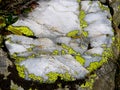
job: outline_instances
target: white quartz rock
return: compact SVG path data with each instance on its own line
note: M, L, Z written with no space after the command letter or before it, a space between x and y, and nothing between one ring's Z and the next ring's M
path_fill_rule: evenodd
M89 35L87 36L92 37L93 37L101 35L105 35L106 34L112 36L113 36L113 34L112 27L104 24L104 22L102 23L98 21L99 22L95 22L91 24L86 28L83 30L88 31Z
M95 57L88 55L83 55L83 56L86 61L84 65L84 67L89 67L90 63L99 62L100 62L101 58L101 56L97 56Z
M63 35L67 35L65 34L73 30L80 30L80 25L78 17L79 11L79 4L74 0L69 1L67 0L61 1L63 0L50 0L52 1L41 3L44 1L38 1L39 5L40 3L39 7L38 7L29 14L27 18L20 19L14 24L12 25L17 26L27 26L33 31L36 36L41 37L55 37ZM41 4L46 4L41 6L43 7L40 7Z
M85 11L87 13L94 13L102 10L100 8L98 2L99 1L91 1L93 2L89 1L82 1L81 4L81 9Z
M28 54L30 52L29 49L33 49L33 52L36 52L35 48L36 49L40 51L38 52L42 51L40 52L53 52L53 50L57 49L57 45L55 45L53 41L48 38L43 38L33 39L28 37L16 35L10 35L5 38L8 39L10 38L11 39L5 42L5 43L10 52L10 54L17 53L15 52L20 53L24 52L23 53L25 52L25 54L27 50Z
M38 2L40 5L27 15L29 16L27 17L21 17L17 22L12 25L15 26L27 26L33 31L36 38L32 38L24 36L14 35L8 35L5 40L5 44L11 55L24 58L24 60L15 60L15 66L20 65L25 67L25 78L23 79L29 80L34 79L29 77L29 74L34 74L35 76L39 76L43 78L45 83L50 80L48 76L47 76L50 72L62 74L68 73L72 77L76 80L77 79L81 79L85 77L89 72L85 67L89 67L91 63L96 64L93 62L100 62L102 55L104 51L103 46L105 46L110 47L112 42L112 36L114 35L112 29L111 22L108 18L109 14L99 8L99 1L81 1L81 6L82 10L84 10L86 14L84 19L88 25L84 28L81 29L80 25L79 16L79 3L75 0L39 0ZM99 65L95 67L90 66L91 70L95 70L100 67L99 66ZM83 34L87 34L85 33L88 32L88 36L85 37ZM74 30L79 30L79 33L74 32ZM82 29L82 34L80 34ZM71 34L70 36L67 34ZM18 70L18 72L22 72L20 71ZM101 62L100 65L102 64Z
M69 37L57 37L55 40L56 43L61 43L59 44L63 43L67 45L69 45L69 44L71 40L71 38Z
M91 54L95 54L102 55L102 53L104 49L100 47L96 47L88 50L87 51L86 53Z
M86 20L88 24L93 23L99 20L99 21L101 20L104 21L102 20L106 21L105 20L108 22L101 22L104 23L109 24L110 23L111 24L109 20L107 18L108 14L104 12L97 12L95 13L91 13L86 15L85 18L85 22Z
M39 76L45 79L44 80L44 81L48 80L48 76L45 74L51 73L49 72L54 72L63 74L67 72L68 73L74 78L80 79L85 77L87 75L88 71L84 68L70 55L65 55L63 56L43 56L36 58L27 59L27 60L21 62L20 64L21 66L24 65L24 66L27 70L28 73L26 74L33 74L37 76Z
M113 42L111 40L113 39L109 36L105 35L99 35L101 36L93 37L90 39L91 45L91 47L102 47L103 45L110 46L110 44Z
M31 47L28 45L24 45L9 43L11 42L7 41L5 43L8 50L11 55L15 53L18 53L27 51L28 50L26 49Z

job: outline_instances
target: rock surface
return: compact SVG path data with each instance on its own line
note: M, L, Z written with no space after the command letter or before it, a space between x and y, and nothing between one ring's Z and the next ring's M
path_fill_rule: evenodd
M6 46L9 51L11 58L15 58L15 64L18 71L19 76L26 79L27 80L34 80L38 79L38 81L43 82L51 83L56 81L58 76L62 78L61 79L69 81L85 78L88 73L92 72L101 66L108 59L104 59L110 56L107 50L108 49L110 48L112 41L113 34L111 25L111 21L109 20L110 16L109 12L105 10L102 10L99 6L100 2L94 0L91 4L90 1L81 1L81 8L79 12L79 7L80 7L78 2L73 0L66 0L62 1L60 0L40 1L42 0L38 1L39 5L38 7L29 14L27 18L20 18L17 22L13 24L14 28L10 28L13 30L17 26L25 26L29 27L29 29L33 31L34 35L38 38L33 39L29 37L22 36L16 35L10 35L6 37L6 43L5 41ZM87 23L84 25L83 21ZM98 27L99 24L99 29Z
M5 40L5 44L9 52L10 57L15 65L18 74L21 79L25 82L31 81L41 83L54 83L60 79L66 81L74 81L84 79L86 80L86 83L81 85L65 86L66 89L71 88L77 88L77 90L89 90L93 88L94 90L98 89L99 90L103 89L108 90L114 90L114 78L115 72L113 63L103 65L108 59L108 57L111 57L111 51L110 49L112 41L112 37L114 36L110 19L111 17L110 12L106 10L109 8L105 6L106 9L100 8L101 6L99 1L81 1L80 4L74 0L48 0L42 1L44 0L38 0L39 6L30 13L29 12L28 17L21 17L17 22L13 24L14 27L10 30L14 30L20 26L27 26L34 34L35 38L25 36L15 35L10 35L6 36ZM11 88L20 88L12 82ZM17 75L14 70L9 77L16 75ZM19 84L26 90L28 90L24 86L24 84ZM41 88L38 88L32 84L32 87L36 87L38 90ZM89 75L89 74L94 72L96 74ZM7 63L2 61L2 65ZM85 79L86 75L89 79ZM106 2L103 0L104 4ZM5 65L5 70L7 69ZM29 84L29 88L31 87ZM100 68L100 70L97 69ZM51 88L47 89L48 90ZM18 80L14 78L16 80Z

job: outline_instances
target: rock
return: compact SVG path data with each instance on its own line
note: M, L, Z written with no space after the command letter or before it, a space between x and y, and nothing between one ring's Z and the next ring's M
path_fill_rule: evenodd
M110 4L110 5L112 8L114 12L113 15L113 19L114 27L119 27L120 30L120 1L118 0L112 0Z
M101 9L99 4L101 3L98 1L81 1L80 5L79 7L79 3L75 0L63 0L65 1L57 0L51 0L47 1L40 0L39 2L38 0L39 6L30 13L29 12L28 17L21 17L17 22L12 25L14 26L11 30L15 27L22 26L27 26L34 34L35 38L17 35L9 35L4 38L6 39L5 43L10 55L14 60L13 64L14 63L18 72L19 76L25 80L34 82L36 81L42 83L54 83L60 76L61 80L68 81L73 81L83 79L85 79L86 76L92 78L88 80L91 81L96 78L94 75L87 75L93 72L94 72L104 64L108 59L108 58L112 56L111 54L111 50L112 38L114 34L112 30L111 22L109 18L111 17L109 11ZM86 82L86 83L81 85L81 88L84 87L91 89L93 82L90 84L91 86L85 86L90 82ZM79 10L80 7L80 12ZM94 17L96 16L97 18Z
M115 88L115 77L116 67L114 63L110 61L109 62L103 65L97 72L98 77L96 77L93 87L93 90L97 90L95 89L100 90L114 90Z
M8 59L7 54L8 53L4 52L0 47L0 74L3 75L4 75L5 79L10 73L8 70L8 66L12 65L12 62Z

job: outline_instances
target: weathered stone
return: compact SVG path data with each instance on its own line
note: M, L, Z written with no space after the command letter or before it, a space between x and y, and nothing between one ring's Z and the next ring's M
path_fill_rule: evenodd
M116 67L114 63L109 61L109 62L105 64L98 70L97 71L97 76L98 76L95 80L93 87L93 90L114 90L115 88L115 77Z
M17 22L13 24L15 26L11 28L8 27L10 31L15 30L16 30L17 26L26 26L30 28L28 29L33 31L35 37L37 37L38 38L33 39L29 37L16 35L8 35L6 38L6 43L5 41L6 46L10 53L11 57L15 59L15 61L14 62L18 71L19 76L25 79L26 80L35 80L46 83L52 83L56 81L58 76L62 78L60 79L66 80L64 77L66 76L68 81L72 80L83 79L87 74L92 72L101 66L101 65L107 61L107 58L111 56L110 48L112 41L113 34L110 20L106 17L110 17L109 12L100 8L99 5L100 2L96 1L91 2L89 1L82 1L80 5L81 5L80 12L79 9L79 3L76 1L71 0L71 1L66 0L62 1L50 0L52 1L37 1L40 5L32 12L28 14L28 17L24 18L25 17L20 18ZM94 18L95 15L98 18ZM91 48L88 48L89 44ZM84 70L84 73L80 73L83 72ZM99 24L99 29L98 27Z
M3 74L5 77L9 75L10 72L8 70L8 66L12 65L12 62L8 59L7 54L8 53L4 52L0 47L0 74Z

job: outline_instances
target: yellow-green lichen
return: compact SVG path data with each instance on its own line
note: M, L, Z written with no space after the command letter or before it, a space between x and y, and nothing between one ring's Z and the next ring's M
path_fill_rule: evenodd
M54 55L58 55L59 53L59 51L57 50L55 50L51 53Z
M15 53L11 55L11 59L12 57L14 59L16 63L20 63L20 62L25 60L27 58L23 57L17 56L17 54Z
M25 78L25 67L23 66L18 65L20 64L16 64L16 68L18 72L18 74L21 78Z
M53 72L51 72L47 74L48 78L49 78L48 82L50 83L54 83L57 79L59 75L60 74Z
M32 55L27 58L33 58L37 55L33 54Z
M80 23L81 28L83 28L87 27L87 23L84 19L86 15L84 10L80 10L79 18L80 22Z
M99 63L100 62L91 62L89 66L88 65L87 70L89 70L91 72L95 70L100 66Z
M61 55L65 55L66 53L66 51L65 50L61 50Z
M6 26L5 19L5 18L0 16L0 29Z
M71 54L76 55L78 53L70 47L64 44L62 44L62 48L66 49L68 54Z
M67 73L67 72L63 74L54 72L48 72L50 73L46 74L48 77L49 78L47 82L50 83L54 83L58 78L59 77L62 79L60 80L69 81L73 80L75 79L71 77L69 73Z
M28 27L24 26L15 26L9 25L7 28L7 30L12 32L13 34L20 35L33 36L34 34L33 33Z
M33 48L27 48L28 53L29 52L33 51Z
M74 80L73 76L72 78L70 74L66 72L67 73L61 74L60 73L61 80L69 81L73 81Z
M80 1L82 0L77 0L78 3L82 2Z
M38 81L41 83L43 82L43 78L39 76L37 76L33 74L29 74L28 77L33 80Z
M84 37L88 37L88 32L83 30L82 29L81 36Z
M91 62L89 66L88 65L87 70L90 70L88 71L92 72L103 65L105 63L109 60L108 59L113 57L113 52L111 48L112 47L108 48L105 48L103 53L102 54L102 59L98 62Z
M76 39L80 38L80 39L88 36L88 32L82 30L81 34L79 31L80 30L74 30L69 32L65 35L68 37L72 37L70 38Z
M72 37L73 38L77 36L78 36L79 32L79 30L74 30L69 32L65 35L68 37Z
M82 88L86 88L88 90L92 90L94 82L94 81L97 76L96 74L92 74L91 77L90 75L88 81L87 79L85 83L80 86Z
M100 3L102 2L98 2L99 6L102 10L106 10L109 11L109 8L108 7L103 5L103 4Z
M81 55L76 55L75 58L81 65L84 65L85 63L85 59L80 56Z
M80 55L81 54L77 52L70 47L64 44L62 44L62 48L66 49L67 50L66 53L72 55L73 55L73 56L77 62L78 61L81 65L84 65L85 61L85 59Z

